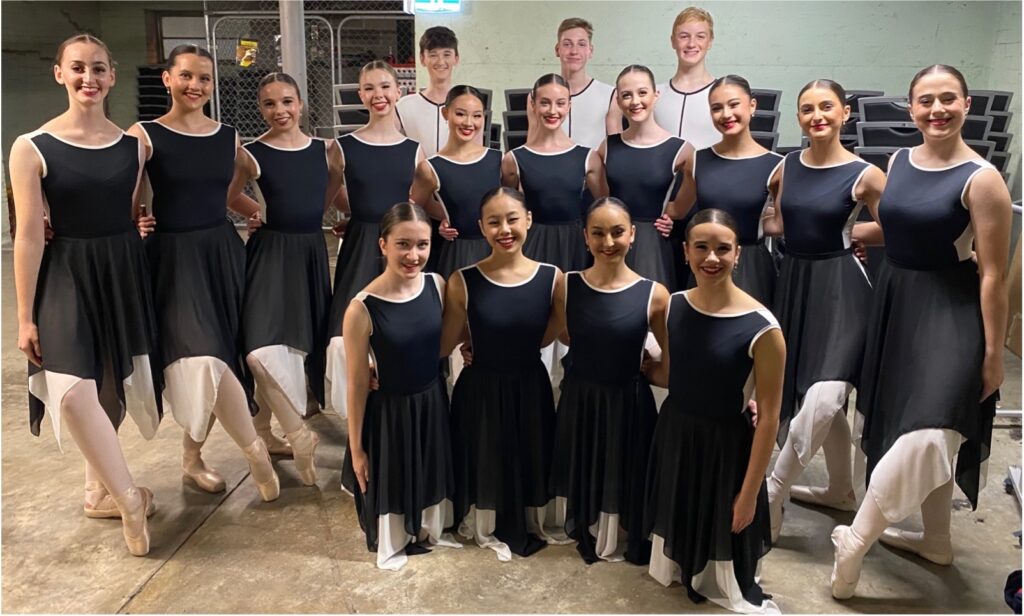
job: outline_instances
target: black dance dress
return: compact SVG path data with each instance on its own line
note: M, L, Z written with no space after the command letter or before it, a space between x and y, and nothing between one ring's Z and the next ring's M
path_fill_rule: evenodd
M738 226L738 240L742 249L739 263L733 270L734 282L741 288L765 306L772 306L778 274L774 258L765 243L761 218L769 197L768 183L783 157L772 152L750 157L738 158L725 157L717 153L713 146L696 152L693 172L696 190L696 201L693 212L703 209L720 209L731 214ZM688 288L696 286L692 271L689 276Z
M307 391L311 390L320 405L324 405L324 380L327 321L331 298L328 258L322 230L322 220L329 178L326 142L312 138L307 146L296 149L285 149L257 140L243 146L257 164L258 171L255 186L264 225L252 234L247 243L247 271L242 316L243 349L247 356L252 354L264 367L286 394L295 411L302 415L307 410Z
M784 225L786 250L780 271L773 312L778 318L785 336L787 352L778 444L785 443L790 423L808 389L818 381L842 381L857 386L863 354L867 316L871 299L871 284L863 267L852 253L851 242L852 229L862 205L856 201L853 191L871 164L858 159L826 167L811 167L802 162L800 150L787 155L784 162L782 191L779 197Z
M43 171L41 182L54 235L43 251L33 308L41 348L42 368L28 363L30 431L38 437L44 413L48 410L59 447L61 432L60 408L64 395L81 380L95 380L98 391L114 387L120 404L105 410L115 429L120 426L126 410L147 440L155 436L162 414L161 398L162 380L156 353L156 323L143 244L132 218L133 197L139 177L139 141L125 133L105 146L79 146L40 130L20 137L28 141L39 155Z
M605 166L610 195L620 199L627 205L636 228L635 242L626 257L627 264L640 275L663 284L671 291L677 288L676 260L671 242L660 234L652 223L663 214L672 194L676 175L675 162L686 142L676 137L669 137L658 144L643 146L629 144L619 135L609 135L606 144Z
M156 230L145 239L150 264L158 324L161 364L166 384L164 399L175 419L196 442L204 441L222 376L228 368L251 394L251 384L241 353L241 314L245 277L245 246L227 215L226 205L228 189L233 176L236 152L236 129L223 123L208 134L189 134L167 127L158 121L139 122L153 150L145 168L153 190L152 212L157 221Z
M392 300L362 292L354 298L363 304L371 321L370 349L375 361L380 389L368 392L361 441L369 462L369 478L366 494L361 493L353 468L350 451L345 452L341 485L354 496L361 527L366 536L368 550L377 552L377 567L396 570L404 565L407 547L425 531L429 543L461 547L453 540L442 536L443 529L453 524L452 500L455 492L452 470L447 387L439 372L442 305L437 274L424 274L422 290L415 296L406 300ZM420 553L423 548L415 548L408 553Z
M657 411L651 388L640 370L649 324L649 311L655 283L642 278L617 290L592 288L580 271L566 275L566 315L573 358L563 383L558 408L551 481L552 494L566 498L566 533L577 542L577 549L587 564L603 560L621 560L623 556L618 536L620 528L626 532L625 559L637 564L646 564L650 556L650 543L643 531L644 486L649 452Z
M780 327L767 309L735 314L706 314L690 304L687 291L672 295L667 319L670 357L669 395L662 406L655 429L648 470L644 530L652 539L650 574L666 586L675 580L684 584L695 603L708 599L731 610L753 612L771 607L755 578L758 561L770 550L771 542L766 484L760 486L753 522L738 534L732 533L733 501L741 489L749 464L754 432L746 406L753 390L753 345L764 332Z
M556 272L554 265L538 264L535 274L519 284L502 284L491 281L475 265L459 270L467 291L467 313L474 361L460 373L452 392L452 429L453 461L456 483L455 520L462 523L460 534L476 538L478 545L495 549L503 560L510 558L510 552L526 557L545 545L537 519L551 498L547 490L555 419L553 395L549 377L540 358L540 348L549 317Z
M911 431L932 428L956 430L965 440L958 451L955 480L976 509L982 468L989 455L997 394L980 403L985 342L977 268L971 257L974 232L970 215L962 200L968 185L977 173L993 166L978 158L945 169L924 169L912 163L910 148L894 153L878 212L886 238L886 262L882 264L869 319L866 348L857 405L865 420L862 441L869 473L899 437Z
M580 202L585 185L587 160L591 150L578 145L562 152L552 153L537 152L524 145L510 151L518 169L520 182L526 201L527 209L532 213L532 225L523 247L523 253L529 258L554 265L567 272L584 268L586 258L586 245L582 231Z
M452 241L443 240L438 250L437 271L447 280L455 271L473 264L487 257L491 250L479 227L481 200L488 191L501 185L501 154L499 150L487 149L477 160L465 163L454 161L439 154L427 159L436 176L439 187L434 196L444 210L450 225L458 230L458 237Z

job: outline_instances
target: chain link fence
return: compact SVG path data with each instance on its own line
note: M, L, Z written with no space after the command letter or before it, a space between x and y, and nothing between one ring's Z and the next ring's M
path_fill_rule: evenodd
M345 1L311 0L304 2L307 95L304 104L308 130L315 137L333 138L339 122L335 112L334 84L357 83L359 67L372 60L383 59L396 66L406 76L414 76L415 63L414 17L404 13L401 0L353 0ZM243 141L254 139L267 130L257 105L257 85L267 73L281 70L279 2L270 0L208 0L204 2L209 47L215 59L216 88L213 109L214 117L237 128ZM242 41L256 41L258 52L251 65L243 67L237 60L236 50ZM333 226L337 221L337 212L331 208L325 216L324 226Z

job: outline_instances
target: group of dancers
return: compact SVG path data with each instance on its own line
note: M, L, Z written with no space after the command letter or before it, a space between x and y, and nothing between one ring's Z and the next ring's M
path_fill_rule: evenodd
M260 82L257 103L269 130L243 146L235 130L202 115L214 86L212 57L202 48L186 44L172 51L163 77L173 103L166 116L122 130L105 118L102 103L116 80L109 49L90 34L71 37L58 48L53 76L68 90L69 110L15 141L9 162L17 217L14 260L21 350L29 357L30 427L37 436L46 410L58 441L65 425L86 459L85 515L121 519L129 552L147 554L154 494L133 482L115 434L127 413L150 439L166 408L184 428L182 474L204 491L224 490L224 478L203 463L200 450L216 418L242 451L262 499L277 499L281 488L270 454L292 456L302 484L315 485L317 436L302 420L321 406L334 407L349 424L341 485L353 495L368 547L387 570L434 546L463 547L447 531L455 531L506 560L558 543L574 543L585 562L628 560L666 585L679 580L695 601L708 599L741 613L777 610L756 579L760 561L782 530L786 497L857 513L852 524L834 529L833 597L853 596L864 555L876 539L943 565L951 562L950 507L954 479L975 507L991 437L1007 307L1003 277L1009 246L1010 199L1002 177L959 136L971 99L962 73L946 64L926 67L909 84L910 116L924 135L924 145L894 153L886 174L843 149L838 138L850 111L841 85L829 80L810 81L798 94L797 119L811 146L782 158L755 143L748 126L757 103L742 76L710 77L703 63L714 37L711 16L691 6L672 25L680 71L662 86L644 65L627 66L612 87L585 79L593 28L582 18L563 21L556 49L563 71L538 78L529 98L530 131L525 145L504 154L483 146L484 100L478 89L450 84L459 53L454 33L438 26L423 33L419 57L432 76L429 89L400 99L396 72L385 62L370 62L359 73L359 95L369 114L368 125L335 140L311 139L300 130L302 95L291 76L272 72ZM320 220L329 206L348 213L332 287ZM820 447L830 476L828 487L793 486ZM884 243L887 259L871 282L852 247ZM866 453L867 494L859 506L854 491L853 442ZM226 207L249 217L250 237L244 244L226 217ZM919 534L888 527L921 508L924 528ZM847 397L858 389L854 435L846 416ZM764 240L785 237L781 268ZM669 390L659 412L651 385ZM272 414L286 433L282 440L269 427ZM875 222L855 223L865 204ZM774 442L781 452L766 481Z

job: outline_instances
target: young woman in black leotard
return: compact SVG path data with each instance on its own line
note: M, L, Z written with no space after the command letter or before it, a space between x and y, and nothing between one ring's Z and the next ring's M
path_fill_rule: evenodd
M160 420L160 376L155 337L156 324L144 250L133 220L133 196L137 192L145 153L139 141L107 120L102 103L115 83L113 61L105 44L85 33L67 39L57 50L54 77L67 90L68 109L36 131L15 140L10 155L10 177L17 217L13 256L18 318L18 347L29 359L30 429L38 437L44 413L48 411L59 446L62 426L71 434L87 463L85 514L89 517L121 517L125 541L131 554L142 556L150 551L146 516L153 511L153 493L134 485L115 431L127 412L147 439L154 437ZM54 236L47 245L44 239L44 216L48 216Z

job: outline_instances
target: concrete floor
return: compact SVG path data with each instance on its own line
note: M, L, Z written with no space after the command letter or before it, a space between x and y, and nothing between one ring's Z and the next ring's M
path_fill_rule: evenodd
M691 604L681 587L663 588L640 568L625 563L584 565L572 546L550 546L531 558L499 563L492 552L467 545L463 550L437 549L433 554L413 558L401 572L377 571L358 526L351 498L338 489L345 436L338 416L320 415L309 422L321 435L318 487L302 487L290 460L275 461L283 487L279 501L262 504L241 455L221 429L215 429L205 450L206 460L226 476L228 491L211 496L181 482L179 469L181 429L167 416L154 440L146 442L128 421L121 440L137 482L154 490L159 508L150 523L153 549L147 558L134 558L125 550L118 520L88 520L82 514L83 460L70 438L61 456L46 421L42 438L31 437L27 424L25 361L15 344L17 331L10 252L2 254L2 376L2 609L6 612L171 612L230 613L305 612L622 613L723 612L712 604ZM957 492L952 519L956 562L950 567L934 566L918 558L876 545L868 555L857 598L839 604L828 593L833 550L828 535L836 523L849 523L853 515L790 504L781 542L764 560L762 584L786 613L1008 613L1001 594L1006 573L1021 566L1021 551L1012 533L1020 528L1020 509L1001 486L1008 464L1021 464L1021 424L1001 420L994 436L989 482L974 513ZM1020 360L1008 354L1003 407L1020 408ZM807 474L811 483L824 484L824 464L819 454Z

